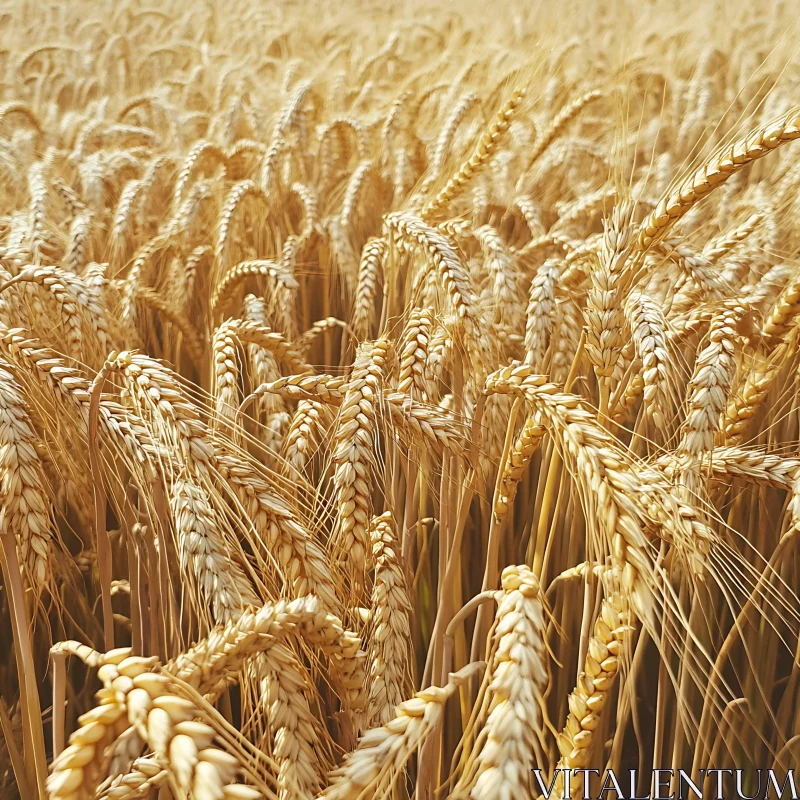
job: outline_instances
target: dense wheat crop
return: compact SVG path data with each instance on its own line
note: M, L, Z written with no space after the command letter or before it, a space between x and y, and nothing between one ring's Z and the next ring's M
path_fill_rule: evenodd
M323 800L536 800L553 781L554 798L585 793L580 768L640 771L632 789L648 794L653 768L673 768L714 798L717 779L703 770L737 768L740 793L763 794L759 768L781 775L800 761L800 142L800 67L794 4L695 3L575 2L447 5L236 1L17 2L0 12L0 793L3 798L79 800Z

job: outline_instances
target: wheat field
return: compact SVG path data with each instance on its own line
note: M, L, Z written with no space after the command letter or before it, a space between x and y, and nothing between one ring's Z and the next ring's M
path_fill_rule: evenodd
M597 796L609 772L633 777L616 796L764 797L763 771L787 781L800 761L800 272L800 37L795 3L593 2L457 4L231 0L139 2L13 0L0 11L0 793L2 800L522 800ZM660 790L653 769L673 769Z

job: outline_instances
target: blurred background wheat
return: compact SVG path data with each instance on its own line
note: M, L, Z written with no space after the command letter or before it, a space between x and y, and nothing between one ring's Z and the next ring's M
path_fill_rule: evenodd
M590 2L461 4L282 2L17 2L0 10L0 796L7 799L512 800L540 797L534 767L557 797L582 796L584 779L555 769L639 770L638 793L648 793L651 768L678 768L710 794L702 769L738 767L741 794L763 793L759 767L783 773L800 762L800 454L800 227L800 75L795 4Z

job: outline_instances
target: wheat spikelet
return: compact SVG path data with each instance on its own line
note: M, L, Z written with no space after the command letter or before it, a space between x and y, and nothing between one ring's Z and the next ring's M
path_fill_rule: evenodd
M78 370L69 366L58 353L41 345L39 341L25 336L25 332L19 329L0 329L0 338L6 359L13 369L18 381L23 375L29 378L34 375L33 385L45 386L56 403L63 399L71 411L77 412L79 428L88 429L91 382ZM99 410L99 421L110 443L122 442L126 451L143 469L147 480L152 476L150 465L162 455L141 420L112 401L102 399Z
M768 453L761 450L750 450L733 445L716 447L713 452L702 454L701 469L711 470L716 477L734 477L745 478L758 484L791 490L800 464L797 458ZM658 458L659 467L670 477L675 476L684 470L693 468L697 457L668 455Z
M785 285L791 278L794 271L792 267L786 264L777 264L767 271L760 280L752 286L743 299L752 308L763 313L768 310Z
M628 297L625 310L629 318L632 335L637 357L642 361L643 391L646 411L659 428L663 428L670 410L669 383L674 370L670 359L666 335L667 323L660 306L645 294L632 292Z
M174 521L181 569L190 581L198 608L211 612L211 619L229 620L241 606L258 604L257 597L242 567L235 562L236 555L221 533L205 487L211 485L210 474L212 451L206 439L196 411L184 397L170 374L149 358L121 354L119 361L127 386L144 419L148 419L176 450L189 476L172 478L169 490L170 510Z
M614 215L605 228L599 264L591 274L592 286L587 298L587 352L598 376L607 379L612 377L619 358L623 342L621 330L624 324L622 293L623 268L625 263L626 249L631 239L632 232L625 218L626 210L624 206L616 206Z
M191 188L166 227L168 234L177 240L191 241L193 238L192 234L204 221L204 214L208 216L216 216L218 203L217 195L218 185L212 180L203 179L196 182Z
M500 328L512 328L521 312L519 291L515 267L497 231L490 225L479 227L475 232L484 253L488 273L491 280L491 288L494 305L494 319Z
M340 328L346 333L352 333L348 325L343 320L330 316L314 322L311 327L297 338L296 345L305 352L319 336L329 330Z
M67 282L65 273L53 267L31 267L20 272L11 280L15 283L22 282L29 282L42 286L52 294L59 304L64 327L65 327L68 350L71 355L77 356L81 353L83 345L83 336L78 307L73 293L66 287Z
M191 146L184 160L183 166L178 173L173 198L173 213L178 209L189 186L195 171L204 159L209 158L217 164L225 164L227 160L223 151L211 142L201 139Z
M235 421L236 410L239 406L238 383L239 369L236 348L237 339L235 334L236 323L231 324L227 321L217 329L214 335L213 345L215 366L214 373L214 393L216 401L216 418L229 424Z
M395 160L395 168L393 176L393 184L394 188L393 193L392 204L396 206L404 202L412 192L418 175L418 170L412 160L411 156L406 149L402 148L396 153Z
M239 402L238 379L240 371L237 356L237 344L247 344L261 348L269 352L276 361L281 361L293 372L313 372L296 348L282 336L265 325L236 319L229 319L217 328L213 341L216 408L218 417L230 426L234 424Z
M794 278L782 291L766 319L762 328L762 333L767 336L779 339L786 335L793 326L794 321L800 310L800 278Z
M299 473L303 471L308 461L314 454L316 448L322 441L334 423L333 415L325 404L310 400L301 400L293 417L283 443L281 452L286 461Z
M446 371L450 366L450 362L454 345L453 336L449 329L443 325L439 325L436 329L432 337L429 347L427 363L428 370L433 380L443 380Z
M151 288L147 287L139 287L136 292L136 297L150 307L155 309L159 312L180 332L183 337L187 350L196 363L202 362L204 348L200 336L186 317L175 309L168 301Z
M732 251L739 245L747 240L766 216L760 212L751 215L742 223L729 231L710 240L704 247L702 253L705 258L712 263L718 262Z
M262 543L276 558L280 564L286 581L291 587L292 596L298 597L311 593L318 596L327 610L338 611L339 604L324 552L304 529L288 505L275 495L257 473L231 455L220 456L218 464L221 473L234 487L242 507L251 521Z
M765 358L757 356L744 374L735 384L727 401L723 417L721 436L725 444L732 445L741 443L753 419L783 368L796 338L794 336L782 342Z
M28 178L30 199L29 210L29 220L30 238L29 247L35 264L39 265L52 256L55 250L55 245L51 238L51 234L48 228L48 187L45 175L47 168L47 160L30 168Z
M318 198L313 188L306 184L295 182L291 188L291 193L298 198L304 214L303 221L297 240L297 247L300 252L311 243L321 226L318 204Z
M199 245L190 252L187 257L184 266L184 282L185 280L187 306L191 307L191 301L195 289L199 283L198 279L200 277L200 268L204 261L209 261L213 249L208 245Z
M563 131L570 122L590 103L602 96L602 92L598 90L591 90L577 97L560 111L545 131L537 138L533 152L528 157L528 169L542 155L549 146Z
M228 269L224 276L215 289L211 299L211 310L224 307L227 299L239 285L249 277L258 276L268 278L275 283L276 290L280 292L289 292L297 288L297 283L293 276L275 262L268 260L254 260L239 263Z
M557 324L555 332L551 337L552 342L550 364L550 371L554 381L561 383L566 382L569 370L579 346L582 318L581 309L569 297L556 300Z
M713 262L700 253L696 252L688 246L676 241L667 239L652 247L653 252L663 252L669 257L674 258L680 268L704 294L718 294L723 291L724 287L713 266Z
M175 480L170 495L170 507L175 523L181 569L191 578L201 606L210 604L211 618L219 620L229 620L239 607L257 604L257 598L241 567L232 561L230 552L220 540L208 499L200 488L182 480Z
M449 450L462 456L470 447L469 435L458 422L448 415L438 413L436 410L414 402L413 398L398 392L388 392L381 395L392 423L399 427L402 432L407 432L421 441L426 441L435 448Z
M344 197L340 219L340 225L347 235L352 237L352 229L359 204L365 191L365 184L368 178L374 178L372 163L364 160L355 170L352 174Z
M279 370L277 362L268 349L252 344L247 346L247 353L252 384L262 385L279 377ZM245 316L248 322L252 322L262 325L267 325L268 317L266 303L254 295L247 295L244 300ZM268 419L275 414L285 411L284 405L279 398L265 395L259 406L261 413Z
M477 104L478 99L474 93L467 91L454 106L447 118L437 140L433 155L431 166L431 181L440 175L446 158L451 146L457 129L472 107Z
M432 266L442 281L455 313L474 325L476 317L474 293L470 285L468 276L453 246L443 234L427 225L420 218L407 214L392 214L386 217L385 225L395 236L395 245L418 247L430 258Z
M112 232L114 259L116 263L124 263L134 242L144 237L150 228L148 214L150 208L149 197L157 180L158 174L165 165L171 166L170 160L165 157L158 157L151 162L140 179L129 181L122 190L115 211Z
M572 226L582 217L589 217L602 210L607 202L616 200L618 196L618 190L614 187L604 187L589 193L570 202L560 202L556 204L558 218L557 227L566 228Z
M77 273L81 271L87 262L91 260L92 252L91 248L92 226L93 216L89 211L75 215L70 225L68 242L64 260L64 264L67 269Z
M28 124L41 134L42 128L38 118L31 107L26 103L18 101L10 101L0 105L0 124L6 121L7 118L14 115L18 115L25 118Z
M236 679L236 674L249 659L262 652L270 653L277 640L294 632L321 647L323 651L336 665L338 680L353 707L358 707L362 702L365 654L360 649L360 640L352 633L343 629L338 619L320 609L319 600L312 595L289 601L278 601L256 609L245 610L227 623L214 629L207 637L166 665L167 671L185 681L204 694L219 694L227 684Z
M343 398L342 389L346 383L346 379L327 375L296 375L284 377L259 385L249 397L254 398L273 393L292 400L317 399L321 402L329 405L340 406Z
M251 180L243 180L234 185L230 190L222 207L215 246L215 254L216 268L219 274L223 273L229 266L231 262L230 258L232 229L236 219L237 212L246 199L252 198L261 202L266 208L268 213L269 204L267 195Z
M128 336L135 335L137 321L135 303L136 294L141 285L146 282L147 275L146 270L153 258L161 252L169 248L169 241L163 237L155 237L147 242L144 246L140 248L136 255L125 280L125 287L123 292L121 318L123 328Z
M486 392L517 394L525 398L541 411L545 422L563 441L563 454L587 489L583 502L588 503L587 518L599 527L598 534L605 538L604 550L612 554L623 570L623 588L630 593L637 615L649 624L652 605L652 589L647 584L647 576L652 572L644 530L655 524L663 535L673 539L690 560L693 568L702 570L702 554L709 549L711 535L691 511L662 486L645 487L631 470L623 468L624 456L609 434L592 421L592 415L582 407L579 400L562 394L542 376L531 375L529 366L504 369L487 377ZM646 505L637 505L637 498L647 498Z

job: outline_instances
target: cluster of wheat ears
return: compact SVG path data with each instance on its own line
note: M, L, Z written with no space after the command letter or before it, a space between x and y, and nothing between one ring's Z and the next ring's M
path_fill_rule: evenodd
M800 762L800 265L800 106L792 3L763 16L755 5L682 4L677 18L655 4L565 2L501 7L305 2L18 2L0 12L0 796L25 800L315 800L524 800L542 795L533 767L557 797L582 795L584 779L563 769L639 770L638 793L648 791L650 768L680 768L703 788L703 770L738 767L742 793L755 792L759 767L785 771Z

